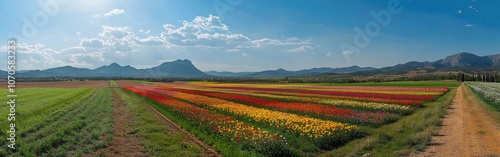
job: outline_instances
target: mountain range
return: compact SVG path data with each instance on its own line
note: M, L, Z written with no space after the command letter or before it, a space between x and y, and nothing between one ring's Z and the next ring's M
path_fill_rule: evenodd
M138 69L128 65L124 66L114 63L93 69L79 68L70 66L66 66L42 70L28 70L18 71L16 77L107 77L170 77L191 78L214 77L277 77L300 76L307 76L333 73L337 74L358 73L370 74L381 73L402 73L413 70L460 70L464 71L468 70L487 69L494 71L500 72L500 54L485 56L478 56L471 53L461 52L433 62L421 62L413 61L402 64L380 68L352 66L351 67L333 68L328 67L307 69L296 71L289 71L284 69L268 70L257 72L221 72L213 71L203 72L194 66L191 61L186 59L182 60L180 59L170 62L166 62L154 67L143 69ZM0 72L6 76L6 71Z
M128 65L126 66L122 66L116 63L99 67L95 69L78 68L70 66L66 66L54 68L43 70L35 70L18 72L17 76L20 77L74 77L184 77L209 77L210 75L204 73L195 67L192 62L186 59L182 60L178 59L178 60L170 62L166 62L154 67L143 69L137 69Z
M451 55L439 60L432 62L424 61L426 62L419 62L413 61L402 64L398 64L394 66L384 67L370 72L373 73L399 73L406 72L412 70L454 70L470 72L471 71L481 71L487 69L491 71L500 71L500 54L485 56L478 56L471 53L464 52L452 55Z

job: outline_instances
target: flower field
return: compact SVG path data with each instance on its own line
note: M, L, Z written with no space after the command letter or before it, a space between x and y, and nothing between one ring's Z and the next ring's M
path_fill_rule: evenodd
M256 151L263 154L282 154L286 151L290 154L295 154L299 151L304 151L301 144L308 145L314 151L329 149L342 145L352 140L363 136L363 127L374 128L394 122L406 115L410 114L418 108L422 107L425 102L433 100L449 90L445 87L428 87L424 88L414 87L357 87L345 86L341 87L331 86L256 84L210 84L190 83L184 84L173 83L142 86L127 86L123 88L138 95L145 97L163 106L172 115L189 122L190 125L207 134L231 142L241 144L243 148Z
M467 82L466 85L468 86L485 101L488 103L498 111L500 111L500 83L496 83L476 82Z

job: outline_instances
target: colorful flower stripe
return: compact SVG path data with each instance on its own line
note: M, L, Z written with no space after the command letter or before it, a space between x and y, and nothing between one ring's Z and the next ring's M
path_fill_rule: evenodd
M307 90L322 91L341 92L363 93L372 93L383 94L402 95L429 95L431 96L440 95L444 93L440 91L416 91L404 90L406 91L398 90L378 90L358 89L344 89L330 88L332 89L324 88L304 87L300 87L302 88L292 88L295 89Z
M405 105L402 105L385 103L369 102L364 102L348 100L328 99L323 99L319 101L319 103L335 105L349 106L354 107L360 107L383 111L389 111L402 112L406 113L414 110L416 108Z
M343 89L362 90L367 90L374 91L372 90L379 91L425 91L441 92L443 93L448 91L449 90L448 87L398 87L378 86L302 86L305 88L309 88L316 89L314 88L331 89Z
M261 98L237 94L222 93L202 91L198 90L193 90L174 88L167 88L168 90L172 90L185 93L200 95L218 98L235 101L243 103L247 103L259 106L268 108L277 109L281 111L296 111L319 115L326 117L330 117L338 119L342 119L352 123L363 124L383 124L391 122L396 120L400 116L395 114L384 112L356 112L349 109L337 108L334 106L329 106L314 104L309 104L293 102L280 102L280 101Z
M414 100L421 101L430 100L434 99L435 96L429 95L420 95L398 94L387 94L369 93L351 92L329 91L320 91L310 90L288 89L266 88L244 87L215 87L213 88L232 89L246 90L267 91L291 93L312 94L325 95L346 96L357 97L362 97L379 98L388 99L409 100Z
M204 96L185 93L161 90L148 87L138 87L149 91L167 95L190 102L190 103L209 106L217 109L231 113L235 115L244 116L254 121L270 125L272 127L280 128L287 132L294 132L302 136L314 139L328 138L333 139L332 137L345 138L341 136L349 136L354 134L357 130L357 126L319 119L276 111L248 106L220 99Z
M216 91L220 90L225 91L229 91L245 93L260 93L278 95L290 96L305 97L315 97L322 98L335 99L350 100L354 101L371 102L376 102L394 104L410 105L415 106L419 106L424 102L421 100L397 100L391 99L375 98L365 97L343 96L327 95L313 94L297 93L285 92L263 91L248 90L228 89L223 89L211 88ZM159 87L168 87L168 85L162 85ZM176 86L179 87L187 87L185 86Z
M275 141L280 140L280 142L286 142L276 134L271 134L258 128L246 125L244 123L227 116L222 115L218 114L213 114L209 111L186 103L181 101L164 96L164 95L152 93L147 91L143 88L123 87L124 89L128 90L137 94L148 98L162 104L171 109L182 114L186 119L196 122L196 124L204 126L210 131L216 132L221 135L234 141L241 142L250 142L259 143Z
M393 94L397 94L420 95L440 95L448 91L448 87L378 87L356 86L316 86L294 85L265 85L259 84L258 86L254 85L243 85L239 84L229 85L224 85L212 84L210 85L200 85L198 86L216 87L214 86L225 87L243 87L250 88L248 87L255 88L271 88L294 89L308 90L327 91L336 91L351 92L370 93Z
M403 112L407 113L415 109L415 107L411 107L406 105L402 105L385 103L369 102L365 102L349 100L331 99L312 97L304 97L290 96L280 95L266 94L258 93L240 92L228 90L218 90L217 92L236 94L246 95L276 99L289 100L305 102L317 103L326 104L337 106L344 106L357 108L357 107L376 110L382 111ZM207 91L213 91L206 88L191 88L181 87L179 88Z
M205 84L199 84L197 85L204 86L212 86L233 87L258 87L263 88L261 87L270 88L288 88L297 89L301 88L314 89L349 89L358 90L379 91L427 91L446 92L448 91L448 87L408 87L386 86L325 86L294 84L209 84L211 85Z

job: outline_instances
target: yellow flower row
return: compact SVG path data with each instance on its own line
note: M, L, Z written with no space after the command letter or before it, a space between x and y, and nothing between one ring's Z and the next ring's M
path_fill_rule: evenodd
M406 105L392 104L388 103L368 102L364 102L349 100L329 99L324 99L317 102L321 103L335 105L343 105L355 107L362 107L367 108L384 111L385 110L408 111L412 110L412 108L410 106Z
M286 129L286 131L297 132L304 136L308 137L321 138L325 136L329 136L333 135L336 131L343 131L348 132L357 130L357 126L340 123L336 122L317 119L309 117L286 113L248 106L232 102L227 101L222 99L214 98L203 96L184 93L177 93L174 97L196 104L209 106L232 113L236 115L246 116L257 122L267 123L273 126Z
M400 90L396 91L384 90L371 90L353 89L320 89L302 88L296 88L299 89L309 90L324 91L343 92L349 92L368 93L389 94L398 94L417 95L440 95L444 92L436 91L406 91Z
M381 88L381 90L373 89L368 90L364 89L349 89L348 87L344 88L314 88L314 86L306 85L308 84L303 85L285 84L287 85L279 84L257 84L259 85L251 84L210 84L210 86L229 87L246 87L267 88L279 88L284 89L282 88L295 89L310 90L325 91L329 91L350 92L371 93L388 94L398 94L419 95L440 95L443 93L442 91L428 90L426 88L418 89L410 88L413 90L404 90L404 88L403 88L399 90L382 90L385 88Z
M253 96L269 98L280 99L284 99L298 101L317 103L327 104L336 106L341 105L355 107L360 107L378 110L385 111L383 110L388 110L403 111L403 112L412 110L411 106L403 105L386 103L370 102L363 102L350 100L332 99L312 97L289 96L285 95L266 94L260 93L255 93L236 91L222 89L217 91L219 92L246 95ZM183 88L188 89L206 91L213 91L213 89L199 88Z

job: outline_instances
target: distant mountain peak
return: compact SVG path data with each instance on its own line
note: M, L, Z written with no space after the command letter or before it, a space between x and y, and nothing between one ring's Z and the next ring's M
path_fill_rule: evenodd
M108 66L113 67L123 67L117 63L112 63Z
M486 57L481 57L471 53L466 52L462 52L460 53L448 56L444 59L442 60L442 64L452 67L484 67L491 66L493 61L489 58L485 56Z
M280 69L276 69L275 71L280 72L284 72L288 71L282 68L278 68Z
M155 75L166 76L172 76L191 77L189 76L197 77L210 76L205 73L204 73L195 67L190 60L186 59L182 60L183 59L177 59L177 60L170 62L165 62L155 67L149 68L149 69L154 71Z
M186 59L178 59L172 62L174 62L187 63L192 64L192 62L190 60ZM168 63L170 62L165 62Z
M385 67L378 70L380 72L385 72L398 73L421 69L433 70L440 69L457 69L464 70L477 68L481 69L482 68L488 68L496 66L500 66L500 54L493 55L487 56L478 56L472 53L466 52L461 52L456 54L450 55L442 59L432 62L424 61L426 62L421 62L413 61L402 64L397 64L399 65Z

